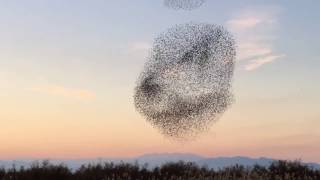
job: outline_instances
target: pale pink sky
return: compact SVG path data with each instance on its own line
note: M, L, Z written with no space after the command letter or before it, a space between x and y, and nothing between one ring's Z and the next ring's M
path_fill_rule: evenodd
M307 4L303 1L277 2L230 1L208 1L199 9L192 11L176 11L165 8L161 1L140 0L106 1L60 1L38 0L23 1L11 0L1 2L0 13L0 159L31 158L69 158L137 156L145 153L178 152L193 153L208 156L234 156L267 157L285 159L299 159L320 162L320 118L319 49L320 33L319 13L320 1ZM133 103L133 91L136 80L144 65L148 51L157 35L173 25L191 21L211 23L223 25L234 35L237 43L237 61L233 88L235 102L219 121L212 125L210 132L202 134L194 141L181 143L165 138L136 112Z

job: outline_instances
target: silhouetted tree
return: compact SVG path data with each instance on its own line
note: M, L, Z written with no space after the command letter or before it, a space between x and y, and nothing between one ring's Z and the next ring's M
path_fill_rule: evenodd
M0 180L124 180L137 180L135 179L144 180L213 180L283 180L320 180L320 171L309 167L297 161L292 162L286 161L277 161L266 167L255 165L251 167L246 167L239 165L232 166L217 170L211 169L205 166L200 168L196 163L189 162L166 163L159 167L149 168L147 164L141 166L137 162L132 164L122 162L117 164L111 163L104 163L83 165L77 171L72 171L64 165L53 165L48 161L44 161L41 163L35 162L28 168L21 167L18 169L14 166L9 169L0 168Z

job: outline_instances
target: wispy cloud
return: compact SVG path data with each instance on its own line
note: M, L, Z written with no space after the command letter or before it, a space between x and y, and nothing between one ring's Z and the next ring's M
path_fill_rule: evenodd
M265 64L270 63L285 56L286 55L282 54L280 55L268 55L264 57L257 58L252 60L245 66L245 70L250 71L254 70Z
M242 43L239 45L237 58L239 59L237 60L246 60L255 57L263 56L272 53L272 49L266 45L256 42L245 42L247 43Z
M227 25L231 28L235 30L244 30L250 28L252 28L256 26L260 23L264 21L258 17L251 16L251 17L238 18L229 20L227 23Z
M68 88L60 85L44 85L40 86L36 86L32 88L29 89L34 92L45 93L51 95L63 96L66 97L78 99L87 99L85 100L94 99L96 96L97 95L93 92L89 90L83 89Z
M263 65L284 57L284 54L279 54L274 51L273 41L276 37L274 31L278 24L276 16L277 12L273 9L268 8L268 9L259 8L259 10L252 9L248 9L241 12L236 15L231 19L226 22L226 25L229 29L235 36L237 43L238 48L237 51L237 60L245 64L244 67L245 70L250 71L257 69Z

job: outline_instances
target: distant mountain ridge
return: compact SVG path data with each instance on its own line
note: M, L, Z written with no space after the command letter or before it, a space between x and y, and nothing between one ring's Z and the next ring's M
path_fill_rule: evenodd
M157 154L147 154L140 156L132 158L104 158L88 159L66 160L49 160L53 164L61 164L61 163L74 170L79 168L83 165L90 164L94 164L106 162L110 162L119 163L123 162L128 163L137 163L141 165L147 164L149 168L156 167L168 162L176 162L181 161L190 162L194 162L200 166L205 166L209 168L217 169L226 167L234 165L252 166L256 164L263 166L269 166L272 162L276 161L275 159L260 157L262 158L253 158L241 156L231 157L205 157L193 154L181 153L161 153ZM36 161L34 160L28 159L20 160L0 160L0 167L8 168L12 168L13 166L18 167L22 166L26 168ZM320 169L320 164L316 163L303 163L309 166L316 169Z

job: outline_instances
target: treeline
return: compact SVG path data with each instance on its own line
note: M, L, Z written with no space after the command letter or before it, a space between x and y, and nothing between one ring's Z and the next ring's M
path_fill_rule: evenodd
M40 163L34 163L31 167L27 168L19 167L21 168L0 169L0 180L159 180L231 180L235 179L244 180L320 180L320 170L313 169L296 161L292 162L286 161L277 161L266 167L256 165L252 167L247 167L236 165L218 170L210 169L206 167L200 167L193 163L187 162L168 163L156 168L148 168L147 165L141 166L134 164L123 163L117 164L110 163L91 165L84 165L77 170L73 171L64 165L55 165L51 164L47 161Z

